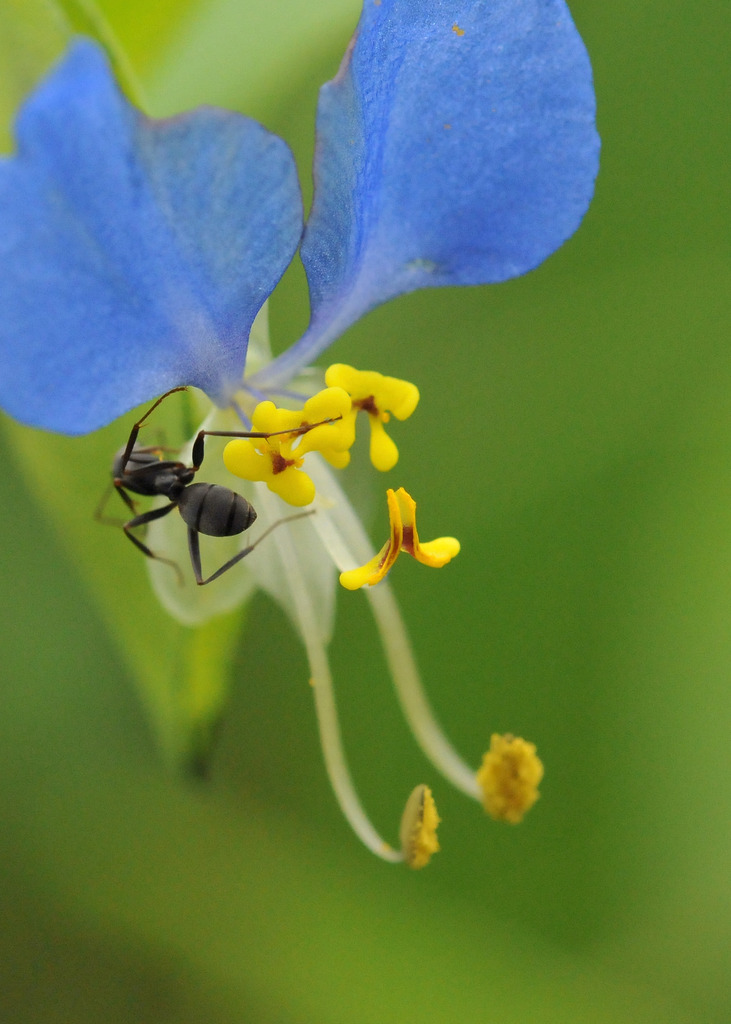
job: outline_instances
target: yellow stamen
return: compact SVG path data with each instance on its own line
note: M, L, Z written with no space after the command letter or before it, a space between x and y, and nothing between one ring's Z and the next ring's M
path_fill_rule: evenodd
M441 567L451 560L460 550L460 543L454 537L441 537L423 544L419 540L416 525L416 503L404 488L396 490L388 489L387 496L391 534L389 539L377 555L361 567L340 573L340 584L347 589L354 590L366 585L373 586L385 577L401 551L405 551L422 563L431 567Z
M333 387L323 390L308 400L302 410L296 411L278 408L270 401L261 402L254 411L251 430L272 434L267 438L245 439L240 437L231 441L224 448L223 459L228 471L244 479L263 482L284 500L295 506L305 506L314 500L315 488L311 479L302 469L304 456L311 451L320 451L327 457L336 457L353 444L354 434L350 421L351 401L344 389ZM336 422L322 423L330 418ZM292 431L285 435L279 431Z
M515 824L520 822L526 813L539 798L538 787L544 775L544 767L537 755L535 745L511 734L492 734L490 750L483 756L483 763L476 777L483 794L483 802L485 809L493 818Z
M438 852L440 848L436 833L440 820L430 788L423 784L416 787L410 795L403 813L400 829L401 847L405 862L413 869L420 869L427 865L433 854Z
M370 455L373 466L382 471L389 471L398 461L398 449L383 427L390 419L391 413L399 420L407 419L413 412L419 400L419 391L412 383L396 378L386 376L374 371L359 371L346 364L334 364L327 369L325 377L326 384L343 388L352 398L352 409L350 416L354 428L355 418L359 411L368 413L371 430ZM332 462L338 469L347 463L348 455L344 462L342 454L339 462Z

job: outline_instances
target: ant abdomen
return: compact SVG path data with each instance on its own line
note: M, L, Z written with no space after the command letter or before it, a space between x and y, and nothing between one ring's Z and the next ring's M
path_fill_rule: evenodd
M220 485L207 483L193 483L183 489L177 500L177 506L184 521L190 529L211 536L220 537L237 535L248 529L257 517L256 511L246 499L230 489Z

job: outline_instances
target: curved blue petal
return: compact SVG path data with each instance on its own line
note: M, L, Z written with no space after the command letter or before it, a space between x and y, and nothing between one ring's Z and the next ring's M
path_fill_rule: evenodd
M179 384L196 385L221 402L240 384L251 323L295 252L302 228L301 199L293 160L287 146L256 123L234 113L205 108L165 121L150 120L131 107L117 89L102 51L82 40L24 106L17 123L18 155L0 163L0 405L20 421L66 433L83 433L103 425L131 407Z
M590 201L598 163L599 140L594 127L595 102L589 60L564 0L366 0L359 26L336 78L321 89L318 112L314 202L301 249L313 303L311 325L304 337L270 369L266 376L286 375L307 362L364 312L397 294L428 286L499 282L533 269L575 231Z

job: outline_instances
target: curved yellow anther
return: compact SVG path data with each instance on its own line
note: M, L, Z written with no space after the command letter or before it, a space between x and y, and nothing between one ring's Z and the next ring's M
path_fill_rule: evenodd
M483 804L486 810L493 818L514 824L519 823L527 812L539 798L538 787L544 775L544 767L537 755L535 745L511 734L492 734L490 748L484 756L482 765L475 776L483 794Z
M340 576L340 584L347 589L355 590L365 585L373 586L384 578L403 549L420 562L431 567L441 567L451 560L460 550L460 543L454 537L442 537L430 542L423 543L419 541L416 525L416 503L404 488L396 490L387 489L387 497L391 534L389 539L378 554L362 567L342 572Z
M345 452L353 444L354 432L350 421L351 401L345 390L330 386L308 400L302 410L296 411L278 408L270 401L261 402L254 411L252 418L252 431L270 433L268 438L237 438L227 444L223 453L224 464L231 473L247 480L265 482L270 489L290 504L297 506L308 505L315 497L315 488L311 479L301 468L306 454L312 451L321 451L327 458ZM320 422L330 419L335 421L326 423Z
M427 865L433 854L438 852L440 848L436 833L440 820L430 788L423 784L416 787L410 795L402 816L400 828L401 847L405 862L413 869L420 869Z
M419 400L419 391L412 383L371 371L359 371L346 364L333 364L328 369L325 376L326 384L343 388L351 396L353 428L356 415L359 411L368 412L371 429L370 458L374 467L382 471L389 471L398 461L398 448L385 431L384 424L388 422L391 414L400 420L406 419L413 413Z

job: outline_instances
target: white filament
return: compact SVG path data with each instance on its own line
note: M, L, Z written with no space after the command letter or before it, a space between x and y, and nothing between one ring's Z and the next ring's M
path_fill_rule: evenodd
M354 787L344 754L331 673L327 653L328 637L324 636L315 611L307 579L300 563L300 545L295 544L288 527L275 531L269 541L270 545L276 548L282 571L289 588L294 624L304 643L311 673L320 738L326 769L341 810L356 834L369 850L386 861L399 862L403 860L403 854L389 846L377 832L364 811ZM262 487L257 498L262 508L266 508L268 519L276 514L275 498ZM319 516L315 515L301 524L315 522Z
M465 763L444 734L435 717L423 687L411 644L397 602L386 580L374 586L364 588L376 623L399 701L406 719L424 753L453 784L467 795L481 801L481 793L472 768ZM372 546L355 511L330 470L318 458L316 467L310 462L310 474L315 481L319 493L326 494L332 499L332 507L324 513L314 516L312 521L333 560L342 572L366 563L374 554Z

